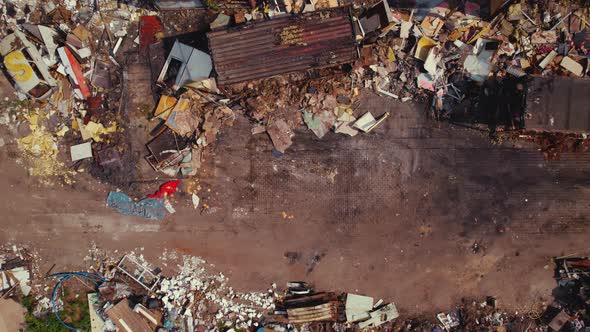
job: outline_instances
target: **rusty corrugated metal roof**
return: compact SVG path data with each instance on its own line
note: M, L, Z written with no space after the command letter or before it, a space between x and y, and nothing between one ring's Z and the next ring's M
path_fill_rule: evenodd
M324 67L351 62L356 59L357 55L350 15L347 7L312 12L299 16L286 16L219 31L208 32L209 45L219 85L224 85L312 68Z
M529 90L527 108L527 116L525 119L525 127L528 129L536 129L552 131L581 132L590 132L590 114L588 105L590 102L590 82L584 80L556 77L549 78L533 76L533 80L529 85Z

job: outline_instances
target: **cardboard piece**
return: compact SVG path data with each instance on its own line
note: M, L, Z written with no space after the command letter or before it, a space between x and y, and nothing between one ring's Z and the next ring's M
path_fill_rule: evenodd
M345 307L347 323L351 323L370 318L369 312L373 309L373 305L374 299L371 297L354 294L347 294Z
M372 112L368 112L364 114L353 124L353 127L357 128L365 132L368 132L372 126L376 124L376 120L371 113Z
M92 152L91 143L89 142L71 146L70 149L71 154L71 158L73 162L84 159L91 158L93 157Z
M385 323L393 320L400 316L394 303L391 303L387 305L370 313L371 318L363 322L359 323L359 328L364 329L370 327L377 327Z

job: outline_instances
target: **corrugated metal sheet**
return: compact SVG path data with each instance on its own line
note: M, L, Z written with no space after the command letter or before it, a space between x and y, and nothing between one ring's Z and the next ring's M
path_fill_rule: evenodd
M528 116L525 120L526 129L539 129L553 131L590 132L590 82L578 79L562 78L557 77L553 78L534 77L533 82L529 85L529 90L527 108Z
M287 309L289 322L294 324L310 322L319 321L336 321L338 318L338 302L329 302L327 303L311 307L298 308L294 309Z
M347 7L309 13L299 16L285 16L266 21L254 22L248 25L208 33L209 44L219 85L225 85L253 79L263 78L291 72L352 62L357 58L357 54L349 11Z

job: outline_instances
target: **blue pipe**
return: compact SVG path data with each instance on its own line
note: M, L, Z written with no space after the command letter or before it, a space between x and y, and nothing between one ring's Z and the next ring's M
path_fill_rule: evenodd
M49 276L55 278L61 278L53 289L51 302L54 314L57 319L62 325L68 329L78 331L83 329L74 327L67 324L62 320L58 313L56 302L58 291L62 284L66 281L75 276L83 278L92 282L97 287L99 286L99 282L94 279L97 279L102 282L106 281L104 278L97 274L86 272L68 272L64 273L57 273Z

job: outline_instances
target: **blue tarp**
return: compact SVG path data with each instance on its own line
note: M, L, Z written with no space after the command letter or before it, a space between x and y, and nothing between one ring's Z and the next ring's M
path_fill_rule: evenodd
M126 194L121 192L115 192L111 191L107 198L107 206L117 211L122 214L152 219L160 220L165 218L167 214L167 210L163 199L146 198L136 202Z

